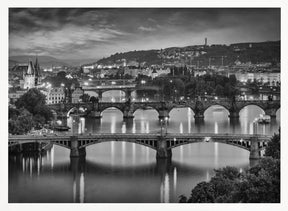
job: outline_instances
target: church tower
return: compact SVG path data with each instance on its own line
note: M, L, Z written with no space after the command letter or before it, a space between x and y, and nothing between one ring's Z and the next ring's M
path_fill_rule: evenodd
M35 86L36 86L40 85L41 81L41 79L40 66L38 62L38 58L36 55L36 59L34 67L35 82Z
M27 89L34 88L35 86L35 81L34 68L32 63L33 62L29 60L27 72L23 75L24 83L24 87L22 88Z
M24 85L23 88L25 89L29 89L37 87L40 83L41 81L40 70L40 66L38 62L38 58L36 57L35 65L33 65L32 61L29 60L27 72L23 74Z

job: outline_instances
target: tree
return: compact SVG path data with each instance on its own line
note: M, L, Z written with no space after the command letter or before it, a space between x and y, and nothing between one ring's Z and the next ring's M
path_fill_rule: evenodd
M9 133L13 134L18 135L24 134L31 130L34 124L33 121L33 117L31 113L27 110L23 108L19 110L19 115L9 119L8 122Z
M182 195L179 197L182 203L186 202L195 203L213 203L226 202L240 203L238 202L247 203L280 203L280 160L268 157L260 160L258 164L245 172L241 173L235 167L226 167L219 170L215 170L216 174L209 182L202 182L196 185L196 187L192 190L192 194L188 200Z
M35 114L36 114L35 107L39 105L45 105L46 98L45 95L41 93L38 89L34 88L32 89L30 89L23 95L17 100L15 104L17 108L19 108L23 107L29 111L30 113Z
M232 197L233 202L256 203L254 202L261 203L280 203L280 162L278 159L274 159L270 157L271 158L265 158L260 160L259 164L249 170L244 177L242 182L236 187Z
M90 102L95 103L99 102L99 99L94 96L91 96L90 101Z
M89 102L90 96L89 94L84 93L81 97L80 95L80 99L82 99L82 102Z
M53 115L51 111L47 105L45 104L46 98L47 97L38 90L39 89L34 88L32 89L30 89L23 95L17 100L15 104L18 109L23 108L27 109L32 115L37 115L37 114L44 117L46 122L52 119Z
M195 188L193 189L190 197L187 202L190 203L213 203L215 199L214 196L214 190L212 185L210 184L212 183L202 182L198 184L197 184Z
M179 203L187 203L187 197L184 195L180 195L179 198Z
M265 152L265 156L270 156L276 159L280 159L280 130L279 128L279 132L278 134L274 134L274 135L271 140L272 141L268 142L268 146L266 148Z
M65 78L66 76L66 72L65 71L61 71L57 73L57 77L61 78Z
M235 86L237 82L236 76L233 74L234 75L230 75L229 78L229 83L233 86Z
M220 85L218 84L216 87L215 92L217 96L223 96L224 94L224 88Z

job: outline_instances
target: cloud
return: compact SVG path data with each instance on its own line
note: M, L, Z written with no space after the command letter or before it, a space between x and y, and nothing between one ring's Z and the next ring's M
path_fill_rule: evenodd
M137 28L139 29L139 30L147 32L151 32L156 31L156 28L148 27L141 26Z
M9 38L9 47L11 53L20 52L27 52L31 51L40 54L42 50L48 52L65 53L72 54L76 53L81 49L85 49L96 48L105 44L112 42L122 36L128 35L126 33L115 29L105 28L96 28L84 26L66 25L65 27L57 30L51 31L42 30L28 33L24 32L16 33L11 34Z
M157 23L157 21L156 20L152 18L148 18L147 20L153 23Z
M123 50L135 50L135 45L139 49L156 48L160 48L178 45L188 45L199 44L200 37L206 37L216 43L230 43L244 41L256 41L275 40L280 39L280 9L223 9L219 8L215 9L187 8L154 8L149 9L145 8L141 9L115 8L106 9L92 8L9 8L9 51L10 55L15 54L36 52L39 54L53 55L57 54L61 57L87 57L93 55L108 56L113 53ZM227 31L231 35L227 37ZM152 41L157 39L157 43Z

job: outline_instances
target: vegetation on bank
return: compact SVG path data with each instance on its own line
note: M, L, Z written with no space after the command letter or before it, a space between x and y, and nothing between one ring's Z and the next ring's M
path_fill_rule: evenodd
M265 158L261 159L258 164L244 172L240 173L238 169L234 167L226 167L215 171L215 176L208 182L201 182L194 187L189 198L183 195L179 196L179 202L182 203L280 203L280 129L278 134L275 133L271 141L268 145L265 152Z
M150 77L143 75L137 75L136 81L139 85L144 80L147 85L156 86L163 90L163 94L166 100L173 99L178 99L182 96L192 98L199 96L210 95L214 95L220 97L224 97L231 98L237 94L240 94L236 87L237 83L237 80L234 74L228 77L216 74L207 74L200 76L193 77L189 74L184 77L175 78L169 77L158 77L153 79Z
M9 118L8 122L9 126L9 134L18 135L24 134L28 132L33 128L39 129L43 127L43 125L49 122L53 118L53 114L49 108L46 104L46 99L45 95L41 93L38 89L34 88L28 90L25 94L18 99L15 104L15 107L9 106Z

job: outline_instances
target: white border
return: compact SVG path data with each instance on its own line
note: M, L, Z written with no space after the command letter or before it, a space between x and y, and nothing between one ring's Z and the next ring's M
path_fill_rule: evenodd
M286 20L288 20L288 6L286 0L247 0L237 1L225 0L220 2L216 0L196 0L190 1L186 0L160 0L156 1L150 0L133 0L107 0L103 1L73 0L48 0L40 2L40 0L1 0L0 14L1 28L1 67L0 74L2 103L0 103L1 107L1 139L2 143L0 149L1 168L2 170L0 179L1 187L0 197L1 203L1 210L35 210L66 209L79 211L79 209L92 210L101 210L105 209L110 210L123 210L127 211L138 210L159 210L165 209L165 211L176 210L221 210L225 209L236 211L241 211L249 209L265 211L277 210L287 210L288 206L288 196L287 192L288 188L287 160L288 140L287 128L285 110L286 112L288 99L286 88L288 88L286 80L288 68L287 55L287 37L288 37ZM281 152L281 204L82 204L8 204L8 146L7 142L8 136L8 125L7 123L8 115L7 109L8 101L8 13L8 7L194 7L266 7L281 7L281 81L282 85L281 104Z

